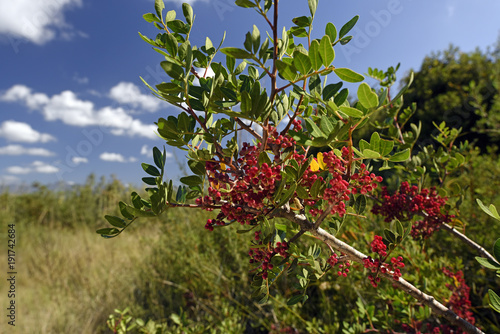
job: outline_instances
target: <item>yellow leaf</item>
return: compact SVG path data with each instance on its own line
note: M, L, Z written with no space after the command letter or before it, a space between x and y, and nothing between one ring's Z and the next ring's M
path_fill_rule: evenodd
M310 167L311 171L313 171L314 172L319 170L319 165L317 161L315 160L317 159L313 159L311 162Z
M226 170L227 168L227 166L223 163L221 162L220 164L221 170Z
M317 156L317 160L319 165L319 168L322 170L324 170L326 166L323 160L323 154L322 152L318 152Z

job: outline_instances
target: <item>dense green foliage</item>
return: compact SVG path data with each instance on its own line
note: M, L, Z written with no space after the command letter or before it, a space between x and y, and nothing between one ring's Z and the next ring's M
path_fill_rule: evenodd
M500 42L494 49L483 52L479 50L467 53L461 52L458 48L451 46L446 50L425 57L420 68L415 71L413 83L405 95L405 107L416 103L416 117L423 123L420 144L425 145L429 143L432 135L436 136L439 132L433 124L440 124L443 120L449 126L455 128L462 128L463 132L462 140L473 141L483 149L490 145L500 145Z
M372 321L378 329L386 319L383 313L403 319L410 315L399 312L411 312L414 319L427 317L411 299L400 294L388 304L384 296L370 286L360 273L353 272L353 279L331 278L311 287L311 298L302 306L286 306L286 298L293 290L291 284L282 284L265 307L257 304L248 293L252 274L249 270L247 256L248 247L242 235L235 235L225 228L212 233L201 228L207 215L188 210L172 210L158 221L147 220L112 242L96 239L93 229L104 225L103 214L112 212L118 199L126 200L125 188L117 181L96 183L91 176L85 185L63 190L50 190L44 187L20 194L2 190L0 215L6 223L15 222L19 230L19 249L26 274L20 283L23 321L19 322L21 333L112 333L105 324L108 315L114 313L115 320L121 317L112 310L130 308L129 312L134 318L141 318L162 328L164 333L206 333L212 330L217 333L279 333L279 329L289 328L288 333L337 333L339 327L354 328L344 333L358 333ZM475 253L443 232L435 235L432 248L415 244L408 246L406 251L420 271L418 279L431 285L429 290L440 283L448 282L439 270L441 263L437 256L445 251L447 255L446 266L455 262L455 270L467 268L466 281L472 283L471 298L479 325L487 333L499 331L500 319L489 309L482 306L488 287L498 292L499 281L494 279L494 274L480 267L474 259ZM480 155L472 153L459 181L466 189L460 219L467 223L466 233L488 248L500 233L500 226L480 210L471 199L480 198L486 203L499 203L500 161L496 154ZM372 229L365 222L351 219L342 234L342 239L354 241L360 229ZM373 305L378 309L377 321L369 315ZM385 307L402 306L396 314ZM448 298L449 292L443 289L442 298ZM129 333L139 333L139 327ZM374 227L381 223L373 220ZM1 302L6 294L0 294Z

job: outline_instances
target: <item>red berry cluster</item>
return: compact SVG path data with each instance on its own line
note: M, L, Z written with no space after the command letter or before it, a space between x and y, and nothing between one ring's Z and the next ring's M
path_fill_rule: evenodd
M372 252L377 253L380 259L374 259L369 256L363 260L363 264L365 268L369 269L372 273L368 277L373 287L377 287L380 281L380 277L378 277L378 272L384 273L391 272L394 280L398 280L402 275L400 269L404 267L403 259L400 255L396 258L392 257L389 264L384 262L388 256L387 251L387 247L383 241L383 237L375 235L374 239L371 243L371 248Z
M351 176L351 186L353 187L352 192L354 194L359 193L364 195L365 194L372 191L378 187L377 181L379 183L383 181L383 179L381 176L377 176L373 173L371 173L367 170L365 164L361 164L359 170Z
M206 162L206 168L210 185L207 196L197 199L197 204L203 206L220 205L221 210L216 219L208 220L205 228L211 230L216 225L225 225L224 220L237 221L242 224L251 224L259 214L265 213L274 194L277 182L281 181L281 164L270 165L264 162L259 166L258 159L262 144L258 143L256 147L247 143L243 143L237 160L233 162L235 168L225 169L223 162L211 161ZM278 147L278 151L292 146L296 143L293 138L279 134L275 128L270 127L267 144L271 147ZM275 160L279 159L280 154L276 154Z
M389 222L396 218L399 220L411 220L415 215L422 216L423 219L415 222L412 226L411 236L415 239L421 238L425 239L429 237L445 223L450 223L454 215L442 214L441 209L446 204L447 198L439 196L435 188L425 189L419 191L417 186L410 186L408 182L403 182L399 188L401 189L392 195L390 195L386 187L383 187L380 196L381 204L375 204L371 211L375 214L379 214L385 217L385 221Z
M351 263L349 261L345 261L338 265L339 270L337 271L337 275L342 277L346 277L350 270ZM334 254L327 260L327 262L331 267L335 267L339 261L339 259L336 253L332 253Z
M445 275L453 279L454 284L447 283L446 286L452 293L452 294L447 303L450 309L456 313L459 316L464 319L468 322L473 325L475 324L475 319L472 312L470 311L471 305L469 298L470 287L466 284L463 273L461 270L454 273L448 269L442 268Z
M208 219L205 228L212 231L215 226L224 226L234 222L252 225L257 224L259 216L264 215L274 209L275 201L274 196L278 186L282 180L282 170L291 158L299 165L307 160L305 155L294 150L289 154L290 148L296 144L295 140L288 135L280 135L275 127L270 126L266 129L268 133L265 150L260 142L253 146L243 142L238 158L230 162L224 161L207 161L205 165L209 182L208 195L197 199L196 204L210 211L214 208L220 208L220 212L215 219ZM303 204L313 217L323 213L322 206L327 202L331 208L329 214L338 214L342 217L346 212L345 201L349 201L349 194L358 193L364 194L374 190L383 179L366 170L366 166L362 164L356 173L349 175L347 166L351 163L354 154L344 147L339 158L333 151L322 153L315 162L315 167L309 166L298 181L298 185L307 191L311 197L303 199ZM272 257L279 252L279 246L276 250L269 246L267 250L254 248L249 252L253 262L261 262L263 277L267 277L267 271ZM323 191L320 196L311 194L312 187L317 180L321 183ZM344 263L339 266L339 275L346 276L349 271L349 264ZM261 152L272 152L272 157L265 162L259 161ZM300 120L293 120L294 130L302 129ZM297 199L297 192L292 196L291 201Z
M288 244L285 242L277 242L274 248L270 242L267 247L261 248L251 248L248 253L250 257L250 263L261 263L260 267L261 273L263 279L268 279L268 270L272 270L274 266L271 263L272 258L276 255L279 255L284 258L288 257ZM256 239L258 239L257 236L256 234Z
M349 200L349 195L358 193L365 194L374 190L378 186L377 182L382 182L382 177L376 175L367 171L365 165L361 164L359 171L350 176L346 174L346 166L349 162L349 151L347 147L342 147L342 156L340 159L333 151L322 153L322 157L325 168L329 173L329 181L321 199L308 199L303 202L310 208L309 213L315 217L322 214L324 211L318 208L320 201L325 199L332 208L330 214L338 214L342 217L346 213L345 201ZM310 189L317 179L324 183L323 177L319 174L323 171L310 168L303 175L300 185ZM303 159L303 156L297 155L296 160Z

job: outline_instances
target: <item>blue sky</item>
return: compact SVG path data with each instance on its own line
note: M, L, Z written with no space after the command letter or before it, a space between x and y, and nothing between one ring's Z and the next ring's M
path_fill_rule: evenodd
M158 30L142 19L142 14L154 11L154 0L24 0L14 1L0 0L0 147L0 185L62 182L73 183L83 182L90 173L107 176L114 175L125 183L139 184L144 175L139 163L152 161L149 155L153 146L162 147L163 143L154 133L154 122L159 118L179 112L151 96L140 80L140 75L153 85L169 79L159 67L161 56L139 38L138 32L154 37ZM467 53L478 47L484 50L496 42L500 31L500 2L496 0L469 1L461 0L432 1L428 0L341 1L321 0L313 27L319 36L328 22L332 22L339 28L356 14L361 16L352 33L354 37L350 44L336 49L335 67L349 67L364 74L368 67L386 68L401 62L400 76L411 68L418 69L423 58L430 53L446 49L451 42ZM267 25L252 11L236 7L233 0L191 0L196 15L192 38L194 44L202 45L207 35L217 45L226 30L225 46L242 46L244 35L255 23L263 33ZM290 27L292 17L309 14L306 0L281 0L279 25ZM172 179L179 175L179 161L183 161L184 153L167 148L169 153L167 168ZM166 10L176 9L181 16L180 1L166 1Z

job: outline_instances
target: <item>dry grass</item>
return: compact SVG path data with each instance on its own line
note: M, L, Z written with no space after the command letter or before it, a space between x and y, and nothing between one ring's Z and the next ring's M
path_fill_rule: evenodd
M25 230L18 226L18 240L16 265L18 272L16 304L17 308L16 332L21 333L95 333L98 328L102 328L108 315L118 306L130 304L132 294L142 262L148 255L158 233L152 230L139 232L139 230L125 234L114 240L103 240L92 229L83 227L78 229L50 229L33 226ZM7 292L2 290L0 297L0 305L7 305Z

